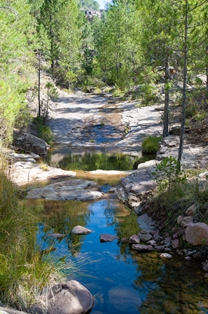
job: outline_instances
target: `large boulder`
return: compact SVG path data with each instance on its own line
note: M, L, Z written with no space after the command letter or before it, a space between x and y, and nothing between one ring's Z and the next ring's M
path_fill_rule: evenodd
M98 191L94 190L99 188L96 182L92 181L77 179L75 180L71 180L63 181L46 186L43 188L38 188L32 189L28 192L27 197L27 198L34 199L41 198L49 200L73 200L86 201L90 201L98 199L105 198L105 193Z
M29 153L33 152L34 153L40 155L46 155L48 150L49 146L45 141L35 136L28 133L14 132L14 137L13 144L15 148L23 151Z
M208 243L208 225L204 223L200 223L190 223L186 229L185 233L186 239L186 241L192 245L207 245Z
M40 300L37 304L32 307L31 312L34 313L61 314L84 314L88 312L92 308L94 303L93 298L91 294L83 285L78 282L74 280L71 280L64 283L58 284L54 286L48 291L42 295Z
M139 165L138 170L134 172L128 176L122 179L120 185L117 186L116 191L117 197L124 203L129 204L127 205L139 213L139 209L144 202L152 195L153 191L156 187L156 183L153 178L152 174L158 161L152 160Z

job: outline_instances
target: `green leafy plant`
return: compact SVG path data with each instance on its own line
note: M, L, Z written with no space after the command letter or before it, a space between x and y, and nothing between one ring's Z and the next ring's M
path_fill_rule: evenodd
M160 190L163 191L168 190L168 192L172 192L170 191L173 190L174 185L178 183L182 183L186 181L186 177L184 172L180 171L179 163L177 159L175 157L171 156L163 159L156 167L154 172L152 172L153 177L155 178L158 184Z
M146 154L156 154L156 153L159 149L159 142L160 142L162 138L161 136L155 137L157 136L147 136L149 137L145 137L142 143L142 152Z
M44 119L43 117L37 116L33 121L37 127L38 131L38 134L40 137L41 138L49 144L49 145L52 144L54 137L54 136L50 128L51 127L46 126L45 123Z

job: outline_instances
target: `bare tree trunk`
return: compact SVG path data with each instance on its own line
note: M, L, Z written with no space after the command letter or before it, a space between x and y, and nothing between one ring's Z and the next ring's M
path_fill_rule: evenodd
M178 155L179 167L180 167L179 171L181 168L181 163L183 152L184 136L185 132L185 128L186 102L187 82L187 67L188 47L188 0L186 0L185 3L185 12L184 31L184 51L183 70L183 90L182 95L183 93L182 100L182 108L181 121L180 140Z
M168 126L169 128L169 54L167 51L166 55L165 64L165 99L164 112L164 116L163 133L163 137L167 137L169 133Z
M38 56L38 115L40 118L41 114L41 94L40 96L41 90L41 76L40 74L41 70L40 72L41 68L41 54L39 49Z
M206 64L206 99L208 99L208 45L206 48L206 61L207 59Z

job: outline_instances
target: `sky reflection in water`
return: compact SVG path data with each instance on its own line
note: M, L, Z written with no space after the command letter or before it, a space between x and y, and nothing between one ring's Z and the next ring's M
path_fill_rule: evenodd
M139 254L134 251L130 251L128 244L121 244L118 240L108 243L101 243L99 239L100 234L105 233L122 237L128 237L139 232L139 227L137 223L137 217L134 213L129 211L121 204L116 200L100 200L86 205L86 211L82 206L80 210L74 201L73 206L75 209L71 215L70 202L68 208L61 214L55 215L51 221L50 214L44 216L43 222L40 223L37 238L41 250L49 249L51 246L55 249L51 254L56 257L61 258L66 256L69 261L73 260L81 272L70 276L69 279L76 279L86 286L95 298L95 303L91 313L115 314L120 313L131 314L148 313L152 307L153 313L183 313L186 308L186 313L208 313L207 304L204 305L207 295L206 282L200 282L201 277L193 279L191 272L193 269L181 262L172 261L164 263L159 257L158 253ZM83 224L93 232L85 236L71 235L70 231L77 223L79 215L84 216ZM61 240L50 237L46 234L53 232L59 232L64 230L67 236ZM199 307L199 311L194 312L187 306L188 296L193 304L193 309ZM63 229L57 219L58 231L54 223L58 216L62 218ZM193 285L195 290L200 285L202 292L200 292L198 297L193 290ZM190 293L195 295L196 300L192 301ZM70 251L71 247L75 248L76 253ZM172 306L171 312L165 310ZM199 302L202 302L201 307L198 306ZM108 185L103 188L108 189ZM184 278L187 273L188 278Z

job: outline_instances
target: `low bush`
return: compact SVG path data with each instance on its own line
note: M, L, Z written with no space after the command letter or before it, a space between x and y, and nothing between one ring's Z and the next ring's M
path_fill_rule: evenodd
M37 127L39 137L45 141L50 145L53 143L54 137L54 136L50 128L51 127L46 126L44 122L44 118L39 116L35 118L34 118L33 122Z
M161 136L155 137L157 136L147 136L149 137L145 137L142 143L142 152L145 154L156 154L159 149L159 144L162 138Z

